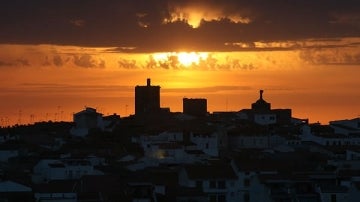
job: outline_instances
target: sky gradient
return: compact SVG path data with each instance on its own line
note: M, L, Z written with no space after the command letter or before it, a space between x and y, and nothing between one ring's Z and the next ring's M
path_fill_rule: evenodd
M146 84L146 78L152 78L152 85L161 85L161 107L170 107L172 111L182 111L182 97L199 97L208 99L208 111L236 111L248 107L258 99L258 89L265 89L264 97L275 108L292 108L294 117L309 118L311 122L319 121L325 124L330 120L352 118L360 116L360 2L353 0L292 0L253 1L235 0L120 0L101 1L97 0L58 1L42 0L3 0L0 7L0 89L0 125L22 124L36 121L55 120L71 120L73 113L82 110L84 106L94 107L104 114L117 113L124 116L134 113L134 86Z

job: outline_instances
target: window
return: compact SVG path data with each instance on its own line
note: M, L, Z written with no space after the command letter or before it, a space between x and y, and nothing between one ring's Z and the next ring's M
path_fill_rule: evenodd
M331 202L337 202L337 199L336 194L331 194Z
M212 202L226 202L226 195L220 194L222 195L210 195L209 197L209 201Z
M226 196L224 195L218 195L218 202L226 202Z
M221 189L226 189L226 182L224 181L218 181L218 188Z
M249 193L245 193L243 196L244 198L244 202L249 202L250 201L250 197Z
M209 198L209 202L217 202L217 196L215 195L210 195Z
M248 187L250 184L250 180L248 179L244 179L244 181L243 182L245 187Z
M212 180L209 182L209 187L212 188L216 188L216 181Z
M202 181L196 181L196 187L202 189Z
M69 178L72 179L73 177L73 171L71 170L69 170L68 173Z

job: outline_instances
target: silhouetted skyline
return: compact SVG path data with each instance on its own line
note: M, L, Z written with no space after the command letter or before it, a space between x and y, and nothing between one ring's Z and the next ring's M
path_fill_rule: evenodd
M359 99L360 49L359 2L354 0L344 1L337 0L295 1L261 1L169 0L151 1L139 0L111 1L89 0L85 1L5 0L0 5L0 118L2 122L27 123L33 120L71 120L72 114L85 106L91 106L106 114L118 113L124 116L135 113L133 88L147 78L152 78L155 84L162 87L161 107L170 107L172 111L181 111L183 97L200 97L208 99L208 111L235 111L247 107L256 97L253 92L264 88L270 100L278 106L292 108L295 117L307 117L312 121L326 123L331 120L357 117L360 113Z

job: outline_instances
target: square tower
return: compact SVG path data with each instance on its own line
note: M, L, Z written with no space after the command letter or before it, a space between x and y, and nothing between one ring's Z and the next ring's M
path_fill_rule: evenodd
M135 115L142 115L160 111L160 86L151 86L151 81L148 77L147 81L147 85L145 86L136 86L135 89Z

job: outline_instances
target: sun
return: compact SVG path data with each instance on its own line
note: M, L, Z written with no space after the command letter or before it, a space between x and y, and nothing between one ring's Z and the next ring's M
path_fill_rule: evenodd
M206 60L208 56L208 53L204 52L169 52L165 53L157 53L153 54L153 57L157 62L162 63L171 62L171 61L174 57L177 58L177 61L176 61L179 66L188 67L192 66L193 65L199 65L202 60Z

